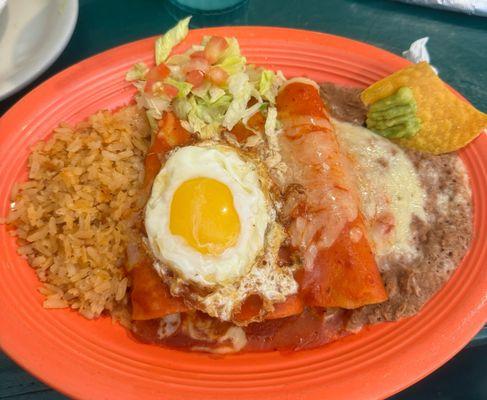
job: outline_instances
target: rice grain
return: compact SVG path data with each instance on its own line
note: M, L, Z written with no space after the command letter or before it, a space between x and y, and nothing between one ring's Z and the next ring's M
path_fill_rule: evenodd
M51 138L35 145L29 159L29 181L14 185L12 191L12 207L6 221L13 229L19 245L18 253L27 258L43 284L39 291L45 296L44 308L61 308L69 306L88 318L95 318L105 311L109 312L124 325L128 325L127 290L130 284L124 269L127 246L131 241L139 220L133 216L141 210L137 202L137 196L144 174L143 162L150 140L150 130L145 117L135 107L130 106L113 113L106 111L97 113L73 128L63 123L54 132Z

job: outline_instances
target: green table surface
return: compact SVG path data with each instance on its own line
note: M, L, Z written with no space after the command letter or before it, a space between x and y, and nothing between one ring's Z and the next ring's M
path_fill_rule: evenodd
M259 25L293 27L330 33L364 41L398 54L409 47L410 43L423 36L431 37L428 46L433 63L438 69L443 79L458 90L480 109L487 111L487 96L484 91L487 86L487 19L382 0L250 0L237 10L223 15L207 16L196 16L192 22L192 27L231 25ZM51 76L76 62L117 45L164 32L184 14L165 0L80 0L79 19L71 41L56 62L34 82L23 90L0 103L0 116L31 89ZM448 363L426 378L392 398L396 399L487 399L487 342L478 338ZM65 399L63 395L51 389L23 370L0 352L0 399Z

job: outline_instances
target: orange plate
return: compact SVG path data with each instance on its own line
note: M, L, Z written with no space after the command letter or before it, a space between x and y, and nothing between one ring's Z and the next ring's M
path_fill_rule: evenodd
M28 371L60 391L77 398L147 399L152 398L181 399L219 399L384 398L412 384L443 364L463 347L481 327L487 317L487 248L484 241L487 236L487 138L484 134L461 152L471 178L475 211L474 240L470 251L450 281L417 316L400 322L379 325L319 349L283 354L277 352L237 355L217 358L202 354L180 352L137 343L129 338L126 331L108 318L89 321L70 310L46 310L41 307L42 297L37 290L39 283L32 269L16 253L16 245L4 227L0 225L0 343L4 351ZM73 66L45 82L17 103L0 121L0 216L6 215L9 207L9 194L14 182L25 179L29 146L46 137L60 121L75 123L102 108L112 109L128 103L134 91L124 80L125 71L136 61L152 62L153 37L110 50ZM197 42L205 35L236 36L250 62L282 70L288 76L305 75L317 81L328 81L364 87L408 64L404 59L372 46L343 38L314 32L264 27L232 27L192 31L184 45Z

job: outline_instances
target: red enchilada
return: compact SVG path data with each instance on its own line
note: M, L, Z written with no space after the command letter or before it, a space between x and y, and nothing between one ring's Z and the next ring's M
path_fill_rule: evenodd
M320 326L325 315L324 308L335 307L350 309L386 300L386 294L367 237L362 215L359 210L358 196L351 173L347 171L349 161L340 151L330 119L316 87L310 83L291 82L282 89L276 99L277 110L285 132L280 144L286 164L302 173L297 176L290 174L281 191L289 194L282 219L289 220L290 244L281 249L279 262L281 266L293 258L302 258L310 263L296 273L296 278L300 283L300 291L287 297L284 301L273 304L274 309L262 315L259 319L270 320L300 315L295 321L287 321L287 325L277 324L264 326L273 336L278 327L281 335L287 330L309 331L316 333L313 324ZM257 293L248 295L233 313L231 320L226 322L213 321L196 307L185 306L184 297L172 297L168 287L153 269L151 256L147 254L144 259L136 264L130 271L132 278L132 316L135 321L158 319L177 313L184 313L179 318L190 321L203 321L221 326L222 335L226 334L228 322L244 327L261 314L262 300ZM172 147L188 145L191 136L169 112L162 119L145 162L146 170L157 171ZM155 340L162 321L135 324L138 335L147 340ZM169 345L176 336L185 337L192 346L203 346L186 332L183 324L170 336ZM292 192L298 188L306 193L310 193L318 197L297 199ZM339 333L327 326L330 332L321 339L326 342ZM269 350L281 346L273 340L268 342ZM307 152L311 160L304 157L302 148L314 149ZM150 176L146 173L145 184L150 185ZM339 205L338 194L346 193ZM252 326L253 331L259 332L258 323ZM332 167L328 170L322 168L324 163ZM152 168L150 162L155 162L158 168ZM305 307L309 308L305 314L301 315ZM292 160L292 154L301 155ZM325 125L316 125L317 120ZM312 234L303 230L312 229ZM332 229L334 238L329 238ZM298 343L290 344L291 349ZM297 107L297 97L300 101Z

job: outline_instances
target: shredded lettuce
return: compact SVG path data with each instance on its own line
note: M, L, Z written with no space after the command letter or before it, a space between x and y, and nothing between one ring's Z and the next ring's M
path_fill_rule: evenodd
M147 110L146 113L147 118L152 131L155 132L158 130L158 124L156 119L153 114L153 110Z
M218 136L221 130L222 121L232 99L232 95L224 94L215 101L208 99L199 98L194 96L189 98L185 103L177 102L177 109L175 108L176 115L185 115L193 132L197 132L202 139L206 139Z
M206 81L203 84L198 87L193 88L191 92L193 94L198 97L203 99L206 98L206 97L211 86L210 82Z
M262 96L266 98L266 94L271 90L273 80L275 79L275 75L273 71L269 70L263 70L260 77L259 86L259 92L260 92Z
M259 82L262 70L264 70L260 67L257 67L253 64L247 64L246 67L246 72L249 76L250 83L251 82L255 84Z
M188 100L185 98L177 98L172 102L173 109L176 115L179 119L183 120L187 119L187 116L192 107Z
M223 116L222 112L218 110L218 107L209 107L201 100L197 100L193 97L189 102L191 105L191 110L188 112L187 117L192 130L199 133L200 138L207 139L215 137L219 135L221 127L221 120Z
M246 59L241 53L240 47L236 38L225 38L228 45L213 66L222 68L229 74L226 84L218 86L206 79L196 88L186 80L186 71L193 66L186 66L191 60L191 55L196 51L203 51L210 40L211 36L205 36L199 44L192 45L188 50L181 54L171 55L173 48L187 36L190 20L189 16L156 40L155 49L156 64L165 63L169 69L169 76L154 84L155 89L149 93L144 91L146 73L150 70L144 63L136 63L126 75L126 79L133 82L138 91L136 98L138 107L145 109L152 129L157 130L157 121L162 118L163 112L172 111L179 118L183 127L189 131L196 134L202 139L217 138L223 130L231 130L241 120L245 125L251 117L260 111L266 116L265 133L273 136L279 127L275 105L275 100L279 89L286 79L280 71L275 72L251 65L246 65ZM163 90L158 90L164 83L175 86L178 90L177 96L171 100L165 95Z
M250 82L252 83L251 97L253 97L257 102L262 103L263 101L262 97L257 89L256 90L255 83Z
M204 126L200 131L200 138L203 139L209 139L213 138L218 137L220 133L221 127L220 123L216 121L214 121Z
M168 57L173 48L182 41L184 40L188 33L189 29L189 24L191 17L188 17L178 22L178 24L172 28L163 35L158 38L155 43L155 57L156 65L158 65L165 61Z
M278 70L276 73L277 78L278 78L281 85L287 80L281 70Z
M245 62L245 57L239 56L231 56L226 58L220 63L215 65L225 70L229 75L231 75L237 73L238 73L244 70Z
M267 117L265 123L265 132L266 136L272 136L275 134L277 122L277 111L275 107L269 107L267 113Z
M255 114L259 111L262 104L261 102L258 102L253 105L245 110L242 116L242 122L246 125L249 119Z
M165 82L178 88L178 98L185 98L191 91L193 86L189 83L176 80L170 77L169 77L165 79Z
M209 101L203 99L199 99L195 102L198 109L198 112L205 122L210 123L217 122L221 124L224 117L225 113L229 106L232 100L232 97L228 95L223 95L219 99L212 103Z
M145 63L141 62L134 64L132 68L126 73L126 78L125 76L126 81L131 81L144 80L146 74L149 70Z
M208 90L209 100L210 103L214 103L227 93L226 92L226 91L218 87L212 85Z
M213 102L211 101L208 102L208 106L218 110L218 115L221 115L222 120L226 110L229 106L232 100L232 96L228 94L225 94Z
M182 127L186 130L191 133L195 133L192 128L188 121L186 120L181 120L180 122Z
M247 107L247 104L251 96L252 86L249 82L249 78L247 74L241 72L230 76L228 80L228 89L233 98L224 117L222 125L227 129L230 130L241 120Z
M259 91L263 98L267 100L272 103L274 102L277 94L277 87L274 83L276 76L274 72L269 70L264 70L261 75L259 85Z
M201 133L206 124L198 115L198 111L196 108L192 108L187 115L187 118L189 123L191 127L194 132L199 132Z
M239 44L236 38L227 38L228 47L227 47L218 61L216 66L221 68L225 70L229 75L233 75L238 73L244 71L246 62L246 58L241 55Z
M263 70L260 77L259 86L259 91L262 97L270 103L273 104L275 103L275 99L280 87L284 83L285 79L281 71L275 72L268 70Z
M137 81L133 81L132 84L139 92L143 92L145 87L146 82L143 80L139 80Z
M170 101L168 99L161 97L154 97L150 98L146 97L146 108L153 110L153 114L156 119L161 119L162 117L163 111L164 113L168 109L170 105Z

